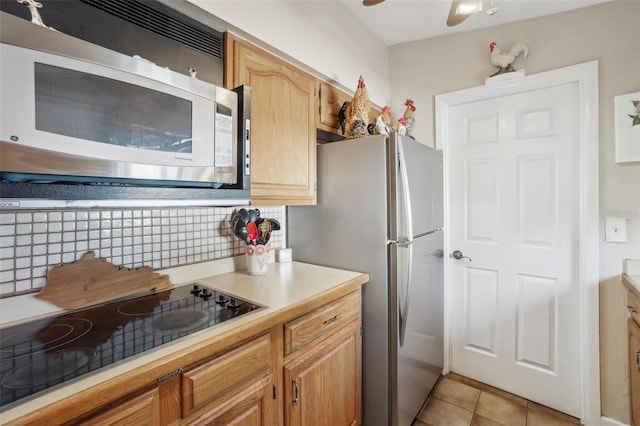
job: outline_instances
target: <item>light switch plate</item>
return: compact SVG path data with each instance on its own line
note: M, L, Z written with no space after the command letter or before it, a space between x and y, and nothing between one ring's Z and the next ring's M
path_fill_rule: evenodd
M627 242L626 221L627 218L623 217L605 217L605 241L612 242Z

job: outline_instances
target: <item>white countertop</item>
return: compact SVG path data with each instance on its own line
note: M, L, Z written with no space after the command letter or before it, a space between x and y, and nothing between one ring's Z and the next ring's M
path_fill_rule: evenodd
M622 280L623 282L629 290L635 292L640 298L640 275L631 275L624 273L623 272L622 276Z
M11 421L46 405L56 402L85 389L191 346L196 342L213 337L245 324L261 319L278 311L304 302L352 280L358 280L363 283L368 281L368 276L361 273L324 267L297 262L269 264L267 273L262 276L250 276L244 270L222 273L237 266L238 259L233 258L225 263L209 262L161 271L169 274L172 282L177 286L190 284L197 280L203 284L268 307L262 309L205 329L91 373L69 382L26 401L0 414L0 423ZM35 300L30 317L48 315L60 309L29 295L0 300L0 310L2 310L2 327L9 321L23 321L26 303L31 299Z

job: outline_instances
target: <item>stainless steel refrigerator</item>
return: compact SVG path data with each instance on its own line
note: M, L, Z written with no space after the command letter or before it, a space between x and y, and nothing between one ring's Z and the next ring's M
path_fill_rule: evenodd
M363 287L363 425L368 426L410 426L442 371L444 351L443 231L442 157L440 153L410 138L393 133L389 136L373 136L318 145L318 205L289 207L287 217L289 241L295 260L370 273L370 282Z

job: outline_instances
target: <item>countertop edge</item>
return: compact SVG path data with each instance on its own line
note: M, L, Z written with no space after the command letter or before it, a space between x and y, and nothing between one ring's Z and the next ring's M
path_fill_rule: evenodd
M640 297L640 276L630 275L626 273L621 273L621 281L629 291L633 292L636 296Z

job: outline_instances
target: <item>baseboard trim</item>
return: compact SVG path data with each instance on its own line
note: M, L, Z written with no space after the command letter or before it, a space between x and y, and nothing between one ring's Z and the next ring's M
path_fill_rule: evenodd
M601 418L601 426L631 426L627 424L604 416L603 416Z

